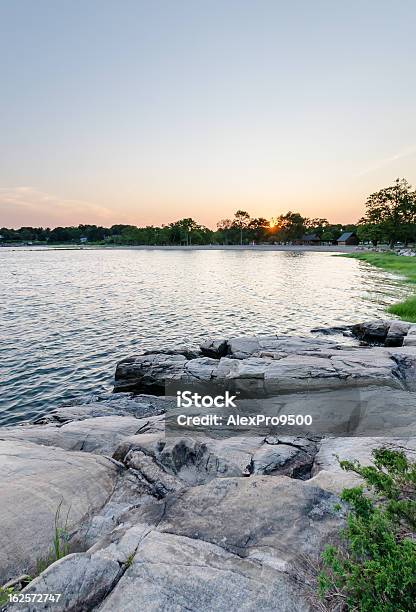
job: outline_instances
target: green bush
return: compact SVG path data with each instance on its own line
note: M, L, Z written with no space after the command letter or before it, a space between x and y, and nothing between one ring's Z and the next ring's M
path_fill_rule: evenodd
M355 472L363 478L368 489L357 487L344 490L341 497L349 509L345 529L340 533L340 546L328 546L322 554L323 567L318 580L320 596L330 608L341 610L358 610L366 612L407 612L416 610L416 463L410 463L403 452L381 448L373 451L374 466L361 466L359 462L339 461L343 470Z

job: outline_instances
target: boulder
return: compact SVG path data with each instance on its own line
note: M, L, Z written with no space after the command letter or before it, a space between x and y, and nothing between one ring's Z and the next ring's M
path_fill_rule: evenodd
M403 341L403 346L407 346L414 347L416 346L416 325L412 325L408 331L406 336Z
M227 354L229 348L228 343L226 339L215 339L209 338L204 342L200 345L200 349L203 356L219 359Z
M366 342L384 344L387 336L388 331L392 321L380 320L376 320L374 321L366 322L354 325L352 328L352 334L356 336L360 339Z
M163 393L165 389L165 379L175 380L183 376L187 359L184 355L180 354L168 355L161 353L150 354L134 356L124 359L118 363L116 368L114 390L115 392L124 391L141 391Z
M385 341L385 346L392 347L398 347L403 345L403 341L412 325L401 321L392 321L389 327L387 335Z

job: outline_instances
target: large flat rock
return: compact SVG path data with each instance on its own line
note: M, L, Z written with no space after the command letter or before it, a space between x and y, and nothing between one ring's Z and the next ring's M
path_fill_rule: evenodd
M168 385L177 384L214 384L219 388L264 395L320 389L375 386L415 389L416 369L416 347L375 347L341 346L331 341L325 340L299 338L253 337L232 339L228 341L230 349L228 354L217 359L205 356L188 359L184 355L158 353L138 355L123 360L117 365L115 377L115 391L127 391L164 393Z
M63 592L60 611L65 612L79 610L83 595L89 609L104 611L168 610L253 611L275 612L310 611L314 586L303 570L306 559L316 559L323 545L331 540L340 527L342 519L333 508L338 498L319 487L285 477L254 476L249 478L229 478L213 480L208 484L175 493L139 514L131 514L130 519L89 551L65 558L53 565L23 591L28 593L47 592ZM28 606L22 610L33 612L33 608ZM47 609L41 605L36 610Z
M149 422L145 419L138 419L128 416L101 416L67 423L61 426L52 425L32 425L11 427L0 430L0 435L3 440L17 440L31 442L39 445L60 447L61 449L111 455L122 439L139 431Z
M0 580L5 583L7 579L23 573L32 573L38 559L47 556L53 540L55 515L60 504L62 523L68 518L68 530L74 529L90 516L98 511L112 494L120 468L108 458L77 452L68 452L58 448L11 440L0 440L0 485L1 495L0 518Z

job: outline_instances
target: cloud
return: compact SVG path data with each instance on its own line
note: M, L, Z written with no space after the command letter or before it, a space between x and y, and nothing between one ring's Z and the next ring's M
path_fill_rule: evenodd
M357 177L361 177L373 172L374 172L387 166L394 162L413 155L416 154L416 146L411 146L401 152L393 155L389 157L374 163L373 165L365 169L356 175Z
M77 225L81 223L102 224L115 222L113 210L87 201L66 199L44 192L29 186L20 186L18 187L0 187L0 226L10 227L31 226L43 226L53 227L59 225Z

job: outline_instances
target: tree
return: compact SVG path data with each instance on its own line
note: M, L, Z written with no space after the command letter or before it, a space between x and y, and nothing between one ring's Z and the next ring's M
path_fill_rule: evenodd
M250 235L250 239L255 241L260 242L265 239L267 234L270 230L270 224L268 220L261 217L251 219L248 225L248 230Z
M216 224L217 230L215 234L215 237L218 242L224 244L228 244L228 240L231 238L232 228L233 223L232 220L227 218L228 219L223 219Z
M274 220L275 232L275 237L282 241L290 241L301 238L305 232L307 220L299 213L290 211L283 215L281 215Z
M327 219L323 218L316 218L312 219L305 219L305 226L308 231L316 234L322 237L324 232L330 225Z
M397 241L402 240L406 242L414 235L414 228L416 221L416 192L406 180L397 178L393 185L382 189L370 195L367 200L366 205L366 216L359 222L364 225L369 225L378 226L382 233L387 239L392 248Z
M243 231L248 227L250 220L250 214L240 209L235 212L234 217L233 226L239 229L240 233L240 244L243 245Z

